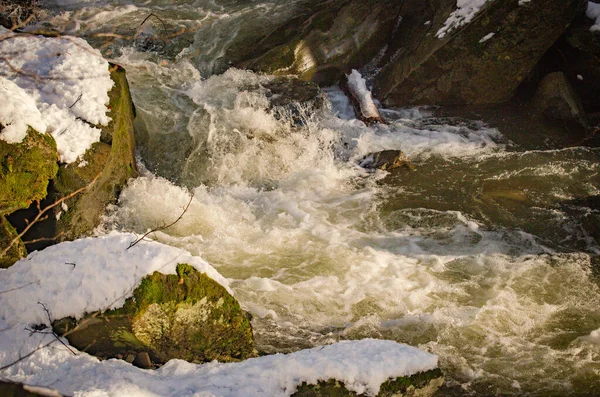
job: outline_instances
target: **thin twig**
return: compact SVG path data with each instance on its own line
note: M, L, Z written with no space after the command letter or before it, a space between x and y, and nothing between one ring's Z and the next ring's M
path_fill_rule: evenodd
M189 201L185 207L184 207L183 211L176 220L171 223L167 225L165 225L159 226L147 232L141 237L130 243L128 247L125 249L127 250L131 248L137 244L150 234L155 232L164 230L172 226L182 219L183 215L187 212L192 201L194 196L193 192L190 197Z
M73 107L82 97L82 93L81 93L72 105L69 106L69 108L73 108Z
M49 241L54 241L60 237L65 234L64 231L52 237L43 237L31 240L24 241L22 242L26 245L28 245L40 242Z
M0 295L1 294L7 293L22 289L26 287L39 282L40 281L33 281L31 282L30 282L21 286L13 288L6 290L0 291Z
M29 353L10 363L1 367L0 366L0 371L2 371L28 358L34 354L38 351L50 345L55 342L56 342L56 339L52 339L51 341L43 345L38 347Z
M73 355L77 355L77 353L71 349L68 345L63 342L57 334L53 331L51 327L53 321L51 317L50 312L48 308L44 303L38 302L39 305L41 305L47 316L50 326L50 331L33 330L32 333L52 334L56 339L57 340L70 351Z
M150 17L154 16L157 19L162 23L165 34L167 34L167 30L166 25L162 19L156 15L152 13L150 13L142 22L139 26L138 30Z
M0 257L5 256L12 247L23 235L27 233L32 226L36 223L42 220L48 218L44 216L46 212L67 200L87 189L98 179L101 174L100 172L89 184L83 187L56 201L43 209L40 208L39 200L37 203L39 213L34 219L33 221L29 222L22 232L17 235L0 253Z

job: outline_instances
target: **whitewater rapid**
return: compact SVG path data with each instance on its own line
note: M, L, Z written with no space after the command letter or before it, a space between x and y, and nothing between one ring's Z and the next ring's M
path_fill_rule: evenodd
M155 240L187 250L203 258L226 277L243 307L251 312L259 350L269 353L293 351L342 339L385 338L407 343L437 354L449 386L462 393L519 395L527 392L539 395L585 394L600 388L600 293L597 280L599 246L593 234L596 212L577 201L600 194L599 149L580 147L526 150L502 132L477 120L434 118L435 109L382 109L389 124L368 127L354 118L349 102L335 86L324 90L324 106L299 105L292 110L272 107L267 88L274 78L228 67L224 60L233 50L262 31L261 25L290 17L303 3L185 2L108 5L95 0L79 10L58 10L54 21L70 20L74 31L93 31L102 27L125 34L134 30L150 12L159 14L169 27L185 27L190 31L171 41L151 40L161 29L159 22L144 28L145 38L106 45L105 54L126 67L138 116L136 123L141 177L131 181L96 233L119 231L141 233L177 218L193 194L190 207L181 220L169 229L150 235ZM414 161L416 172L367 172L356 163L368 153L399 148Z

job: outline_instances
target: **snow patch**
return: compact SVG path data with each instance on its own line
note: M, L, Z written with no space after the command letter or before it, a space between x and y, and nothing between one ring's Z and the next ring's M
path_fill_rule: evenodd
M46 125L42 119L42 115L36 107L35 100L22 89L14 83L4 77L0 77L0 123L5 127L0 133L0 139L12 144L21 142L27 134L28 125L41 133L46 133Z
M590 27L590 31L594 32L599 31L600 31L600 4L589 1L588 2L586 13L587 17L588 17L595 21L593 26Z
M48 132L54 137L62 163L70 163L76 161L94 143L99 141L101 131L93 125L107 125L110 119L106 114L109 101L108 92L113 85L108 68L108 62L83 39L65 36L57 38L15 34L8 30L0 27L0 55L4 60L0 65L0 74L23 90L18 99L28 105L14 105L12 96L4 96L0 107L9 108L18 106L25 112L20 115L30 125L34 122L44 132ZM3 132L4 140L10 139L14 142L20 142L25 135L22 120L13 118L13 127L8 133ZM32 99L23 100L25 94ZM4 113L0 117L7 117Z
M380 116L376 106L372 98L372 94L366 86L366 81L357 70L353 69L351 73L347 77L348 85L353 95L356 95L359 102L362 115L366 118L379 118Z
M436 36L440 39L444 38L449 32L455 29L468 24L488 1L489 0L457 0L457 9L451 13L448 19L444 22L444 26L437 31Z
M487 41L492 38L495 34L493 32L486 35L479 40L479 43L483 43Z

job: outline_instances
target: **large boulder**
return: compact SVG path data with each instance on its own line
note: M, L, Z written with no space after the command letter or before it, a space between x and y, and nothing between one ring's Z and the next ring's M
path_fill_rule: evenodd
M443 374L439 368L408 376L390 379L382 384L376 397L428 397L433 395L442 385L444 381ZM302 383L297 390L292 396L295 397L355 397L360 395L347 389L342 382L333 380L323 381L313 384Z
M85 190L66 201L66 206L58 218L56 234L65 240L71 240L89 234L98 225L107 205L115 202L120 192L130 178L137 176L137 170L134 151L135 145L133 122L135 114L124 69L116 65L111 65L111 76L115 84L110 92L109 115L112 119L108 126L99 126L102 130L101 142L96 143L85 153L82 163L61 165L54 183L55 190L54 198L59 199L87 186Z
M416 0L403 3L401 13L403 19L384 59L386 65L376 79L376 96L389 105L430 104L450 105L461 104L490 104L503 102L510 99L519 85L527 76L545 52L564 32L575 15L585 7L587 0L533 0L529 1L509 0L488 0L477 13L469 12L468 4L457 11L455 0Z
M265 37L259 44L253 54L254 58L250 60L239 62L237 66L261 72L278 75L294 74L305 80L310 80L323 85L333 84L342 76L344 71L363 66L377 54L390 37L397 20L399 5L397 1L389 0L380 1L366 0L324 1L314 14L299 20L294 19ZM273 48L273 42L279 43Z
M154 364L161 364L173 358L199 363L217 360L225 362L236 361L255 356L252 329L247 315L225 288L204 274L185 264L178 264L177 275L166 275L156 272L145 278L121 308L100 313L90 313L77 321L69 317L53 323L54 330L60 335L65 335L72 346L102 358L124 358L146 368Z

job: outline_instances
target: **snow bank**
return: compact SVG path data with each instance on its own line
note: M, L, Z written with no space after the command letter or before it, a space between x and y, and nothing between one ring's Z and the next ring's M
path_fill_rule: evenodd
M359 102L362 115L366 118L380 118L379 112L373 101L371 93L366 86L366 82L358 71L353 69L351 73L347 77L348 85L352 94L356 96L356 98Z
M25 101L26 107L20 104L15 105L13 97L2 96L0 100L0 108L17 108L25 111L16 120L13 116L10 132L2 134L1 139L17 142L25 136L26 126L36 124L40 131L51 133L55 140L62 162L69 163L74 162L80 156L95 142L99 141L101 131L89 124L107 125L110 119L106 114L109 100L108 92L113 85L106 60L84 40L74 37L46 38L48 37L15 34L0 26L0 74L22 89L20 101L24 101L23 94L32 98ZM39 112L31 109L32 100ZM4 121L4 111L0 116L0 122Z
M586 14L587 16L595 21L593 26L590 27L591 32L600 31L600 4L591 2L592 1L588 1L588 5L587 7Z
M488 0L457 0L457 9L451 13L449 17L445 22L443 27L438 30L435 37L443 38L451 31L467 24L472 20L482 7L486 4Z
M373 340L349 341L285 355L272 355L230 364L211 363L202 365L191 364L181 360L172 360L156 371L141 370L121 360L101 361L84 353L73 354L47 334L31 333L24 328L49 322L40 302L47 306L53 319L69 316L80 317L84 312L120 306L144 276L153 272L175 273L176 263L189 263L226 287L228 282L203 260L183 250L153 242L142 242L126 251L128 244L137 237L131 234L115 233L104 237L84 239L55 245L41 252L34 252L8 269L0 269L0 367L6 366L41 346L52 343L23 360L1 371L0 376L30 385L50 385L64 394L82 396L289 396L302 381L312 383L333 378L344 382L349 389L361 393L376 394L383 382L392 377L404 376L437 368L437 357L417 349L390 341Z
M44 133L46 130L46 125L42 119L42 115L36 107L35 100L17 85L1 76L0 79L0 99L3 103L0 106L0 121L5 127L0 133L0 139L10 143L19 143L25 138L27 131L29 125L38 131Z

